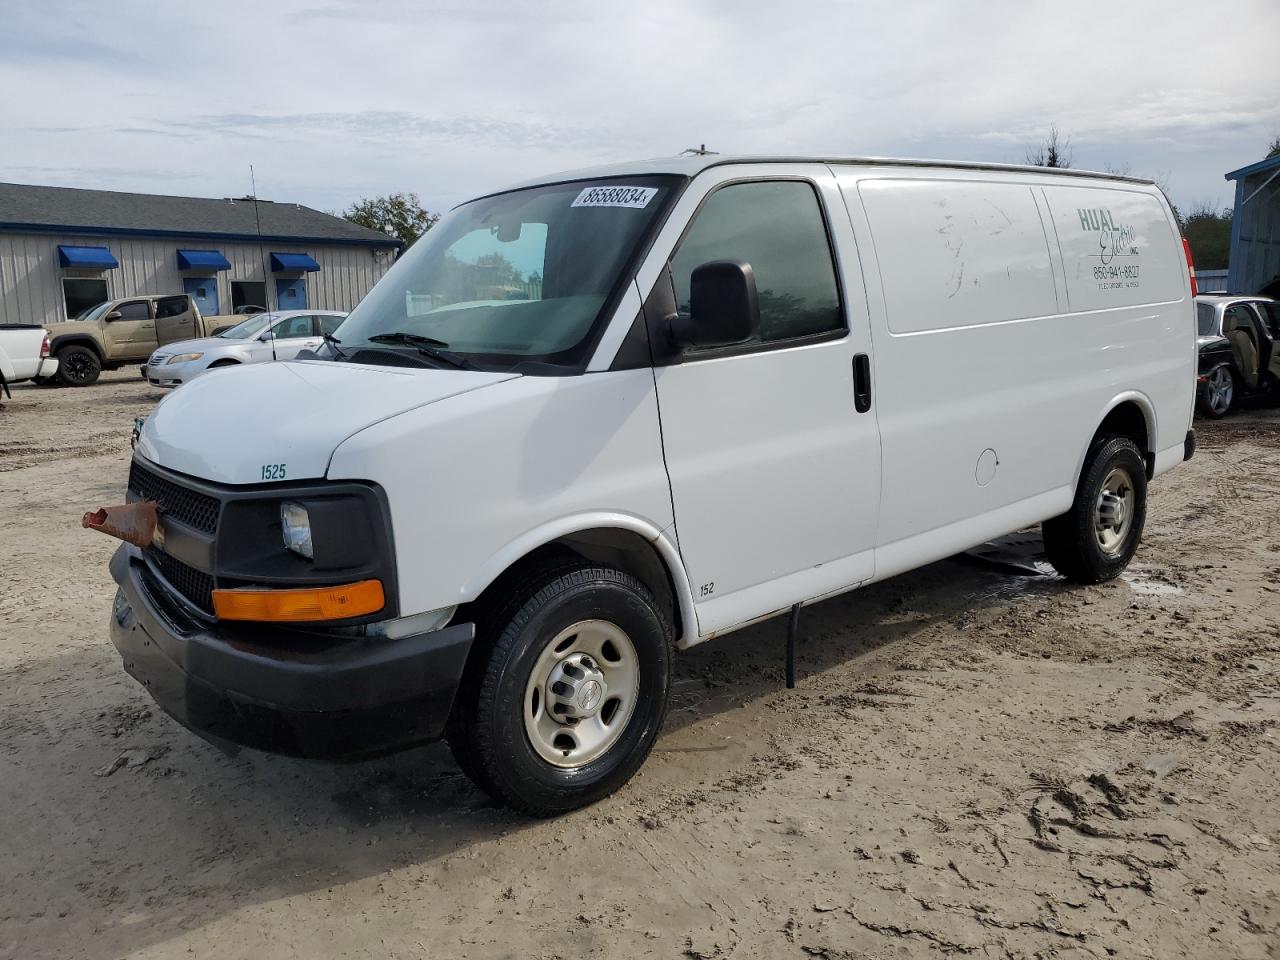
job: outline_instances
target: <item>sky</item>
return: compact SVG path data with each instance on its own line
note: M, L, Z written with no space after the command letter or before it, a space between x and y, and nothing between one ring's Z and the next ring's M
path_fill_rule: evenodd
M1160 180L1178 205L1229 206L1233 194L1222 174L1260 159L1280 129L1280 0L1159 0L1015 0L867 0L860 2L729 0L593 0L224 0L206 4L0 0L0 181L200 196L241 196L250 192L250 164L262 198L339 211L361 197L413 190L432 211L546 172L672 154L701 144L723 153L892 156L1018 162L1054 123L1069 140L1075 167L1118 169Z

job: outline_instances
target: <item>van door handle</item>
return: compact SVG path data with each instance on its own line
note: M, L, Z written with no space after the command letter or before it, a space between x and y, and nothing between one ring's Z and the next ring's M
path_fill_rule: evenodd
M866 353L858 353L853 358L854 395L855 411L862 413L867 412L871 405L871 371L869 357Z

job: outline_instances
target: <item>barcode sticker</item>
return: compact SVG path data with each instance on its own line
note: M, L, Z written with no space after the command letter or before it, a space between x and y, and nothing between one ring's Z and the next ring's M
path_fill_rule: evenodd
M657 188L628 186L598 186L583 189L570 206L574 207L619 207L640 209L645 207L657 193Z

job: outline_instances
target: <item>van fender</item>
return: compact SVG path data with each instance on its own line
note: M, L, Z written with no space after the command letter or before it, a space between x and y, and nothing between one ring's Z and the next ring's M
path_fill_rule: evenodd
M1100 411L1095 418L1095 430L1083 442L1083 446L1079 452L1070 488L1074 495L1082 475L1086 458L1097 430L1111 413L1123 403L1131 402L1137 405L1142 412L1146 424L1147 438L1147 449L1142 452L1146 458L1154 457L1156 439L1158 435L1155 407L1148 395L1138 390L1128 390L1116 395Z
M50 347L50 356L56 356L57 352L64 347L76 345L82 345L90 347L97 355L100 361L105 363L106 359L102 347L93 337L82 334L67 334L60 337L51 338Z
M460 590L461 602L472 602L507 569L537 549L570 535L598 529L617 529L634 533L642 537L655 548L670 577L683 624L683 633L676 637L677 648L683 649L696 642L698 629L692 590L677 547L668 529L664 530L642 517L619 512L601 511L561 517L530 530L510 542L487 559Z

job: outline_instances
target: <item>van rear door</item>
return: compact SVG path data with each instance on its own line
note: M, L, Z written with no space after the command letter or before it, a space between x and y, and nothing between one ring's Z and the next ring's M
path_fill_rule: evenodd
M691 271L703 263L726 259L748 261L755 275L761 309L760 333L745 344L694 351L655 369L666 463L670 480L679 547L693 588L700 634L707 635L871 578L880 478L879 441L873 409L855 410L854 357L870 352L864 295L841 280L837 254L854 260L852 233L832 172L818 164L715 167L699 176L680 199L654 249L668 249L669 270L657 282L673 285L676 308L688 313Z

